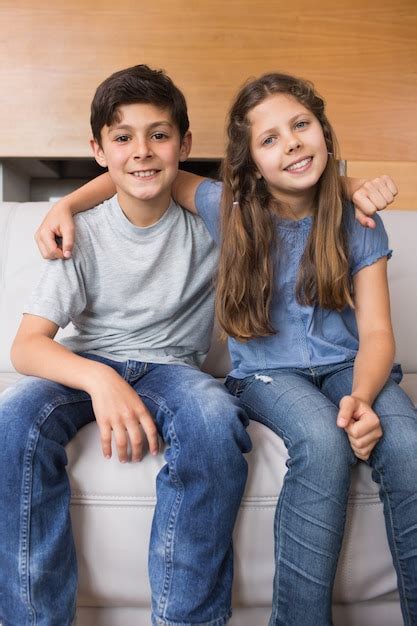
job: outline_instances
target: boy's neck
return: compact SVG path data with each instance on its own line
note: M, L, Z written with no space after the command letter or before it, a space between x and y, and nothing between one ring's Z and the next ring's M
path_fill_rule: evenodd
M171 196L170 189L162 198L161 196L148 200L137 199L123 193L123 191L117 190L117 198L120 206L124 214L130 222L136 226L144 228L148 227L158 222L170 206L171 200Z

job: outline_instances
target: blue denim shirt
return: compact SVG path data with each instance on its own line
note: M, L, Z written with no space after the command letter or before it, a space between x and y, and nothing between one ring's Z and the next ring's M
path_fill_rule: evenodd
M359 345L357 328L354 311L348 306L341 312L321 308L317 306L305 306L298 303L295 296L295 286L300 262L312 224L312 216L298 221L276 219L279 244L279 257L275 261L275 287L272 302L271 317L272 325L277 331L276 335L253 339L243 343L229 337L229 348L233 365L232 377L243 378L264 369L291 368L308 368L338 363L355 358ZM375 216L376 226L374 230L364 228L355 220L353 205L347 205L347 212L349 239L349 263L352 276L365 266L372 264L382 257L391 257L386 231L379 216ZM206 179L199 187L196 194L196 207L214 240L219 244L219 224L221 183Z

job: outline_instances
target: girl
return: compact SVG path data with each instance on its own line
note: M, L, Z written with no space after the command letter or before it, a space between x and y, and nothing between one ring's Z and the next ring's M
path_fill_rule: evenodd
M229 339L233 368L225 384L238 398L250 417L273 429L285 442L289 456L287 473L276 511L276 568L271 626L326 626L332 623L331 608L332 589L343 533L352 466L360 459L369 460L384 506L387 534L397 574L404 624L417 624L417 416L413 404L398 385L401 375L399 368L393 368L394 344L390 316L386 268L391 253L381 220L377 217L375 230L364 229L355 221L352 204L347 203L335 160L337 149L334 133L324 111L324 103L310 83L287 75L268 74L243 86L230 111L227 152L223 167L223 190L221 220L221 247L217 291L217 316ZM218 236L215 211L219 198L219 188L206 181L197 188L196 206L214 236Z
M324 104L310 83L287 75L267 74L243 87L232 106L228 127L228 146L223 168L224 186L183 174L177 186L178 201L191 210L197 209L215 239L221 242L217 292L217 315L228 336L233 368L226 382L229 391L237 396L251 418L273 429L285 442L289 456L287 473L276 511L276 568L271 626L330 626L332 588L343 534L351 469L358 459L369 461L384 504L387 532L396 570L405 625L417 624L417 491L417 419L412 403L397 384L401 377L399 368L393 368L394 344L390 319L386 267L390 252L381 220L376 216L374 229L364 229L355 221L353 208L346 198L336 164L337 148L333 132L324 112ZM51 232L68 232L58 210L38 236L45 253ZM387 202L393 190L389 181L382 192ZM103 195L111 193L108 183ZM89 198L94 205L99 198Z

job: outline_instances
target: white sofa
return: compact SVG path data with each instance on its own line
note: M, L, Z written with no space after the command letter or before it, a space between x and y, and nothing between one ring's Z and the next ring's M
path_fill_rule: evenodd
M162 454L158 458L146 457L141 464L122 465L114 458L108 463L102 458L96 424L89 424L68 446L68 468L73 492L71 510L79 564L78 626L148 626L150 622L150 592L147 577L148 540L155 499L155 477L164 460ZM375 484L371 481L369 468L362 463L354 470L344 544L339 564L334 594L334 622L336 626L400 626L402 622L396 586L396 579L386 539L382 510ZM262 425L253 422L249 428L254 450L248 457L250 473L234 536L235 551L234 610L231 626L267 626L270 610L273 570L273 522L275 507L285 471L286 452L282 442ZM45 203L2 203L0 207L0 391L18 378L10 363L9 350L24 303L38 274L41 262L33 238L35 229L49 205ZM397 339L398 356L406 373L402 385L417 402L417 335L416 331L417 297L416 293L417 263L416 246L417 212L386 211L383 215L395 253L389 265L393 316ZM215 343L206 363L206 369L217 376L225 375L229 359L224 348Z

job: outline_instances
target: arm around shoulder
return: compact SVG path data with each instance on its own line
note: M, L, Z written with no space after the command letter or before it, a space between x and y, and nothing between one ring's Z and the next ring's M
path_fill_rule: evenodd
M206 178L191 173L180 170L173 184L172 193L174 200L184 208L194 214L198 214L198 212L195 200L196 193L199 186Z
M115 194L116 188L109 174L105 173L97 177L63 198L54 205L47 214L35 234L35 239L43 257L47 259L59 259L70 258L75 240L74 215L94 207ZM57 245L56 238L62 238L62 246Z

